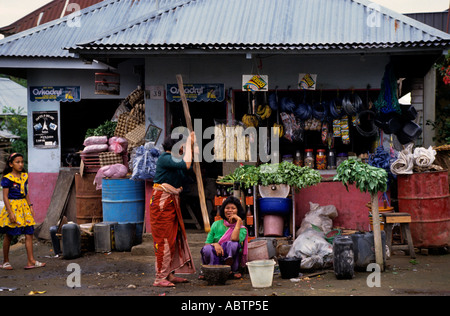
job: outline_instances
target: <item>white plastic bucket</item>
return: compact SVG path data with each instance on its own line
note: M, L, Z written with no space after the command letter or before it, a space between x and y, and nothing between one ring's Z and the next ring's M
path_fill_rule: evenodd
M248 268L252 285L255 288L264 288L272 286L274 270L275 262L274 260L255 260L257 261L247 262Z

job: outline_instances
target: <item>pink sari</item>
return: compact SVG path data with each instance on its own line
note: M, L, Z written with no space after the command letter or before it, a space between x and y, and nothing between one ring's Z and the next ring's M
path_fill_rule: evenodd
M226 242L230 241L234 229L236 225L235 223L231 225L228 221L224 220L224 225L229 228L228 229L224 235L221 238L218 243L221 245ZM243 249L241 259L241 266L245 267L245 265L248 260L248 231L246 227L242 225L241 228L245 228L247 230L247 234L243 244Z

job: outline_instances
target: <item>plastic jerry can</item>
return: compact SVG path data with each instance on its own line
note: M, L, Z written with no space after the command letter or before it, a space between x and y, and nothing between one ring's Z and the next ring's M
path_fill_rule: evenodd
M334 258L333 262L335 275L337 279L352 279L354 276L354 262L353 241L350 236L338 236L334 239L333 246L333 250Z
M375 255L374 236L373 232L366 232L364 233L357 233L350 235L352 239L354 244L353 248L354 252L355 270L358 271L366 271L368 264L376 262ZM383 254L383 258L384 264L386 259L386 251L385 253L386 245L386 235L384 231L381 231L382 244Z
M114 226L114 232L115 250L121 252L130 252L134 244L135 237L136 231L136 223L120 223L120 222Z
M101 253L105 253L113 251L114 226L118 222L102 222L94 225L94 236L95 252Z
M76 223L70 222L62 226L62 233L63 255L63 259L73 259L77 258L81 256L81 233L80 228Z

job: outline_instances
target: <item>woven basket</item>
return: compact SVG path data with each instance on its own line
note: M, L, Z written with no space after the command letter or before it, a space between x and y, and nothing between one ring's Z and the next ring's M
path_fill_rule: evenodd
M145 142L145 135L146 131L145 124L140 124L134 129L130 132L125 135L125 138L128 140L129 144L128 149L129 153L133 148L143 145Z
M123 159L122 155L114 153L115 152L101 152L103 153L99 153L99 158L101 167L103 167L109 165L119 164L123 164Z
M121 137L125 137L125 135L131 131L133 131L138 125L139 127L139 119L127 112L128 113L123 113L119 116L117 125L116 127L114 136Z

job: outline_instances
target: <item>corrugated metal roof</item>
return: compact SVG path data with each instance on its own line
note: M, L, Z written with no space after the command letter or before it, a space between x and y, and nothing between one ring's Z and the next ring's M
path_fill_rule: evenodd
M431 47L435 45L447 45L450 36L436 29L400 14L382 7L371 6L371 2L364 0L227 0L192 0L167 10L158 12L110 32L105 36L98 37L83 43L79 41L77 47L83 49L109 49L124 50L141 49L180 49L187 48L210 49L272 49L276 50L321 49L389 48L396 47ZM373 9L379 8L379 12Z
M70 47L80 51L116 50L134 52L190 48L224 50L256 49L291 50L318 49L340 49L401 48L420 47L426 49L445 46L449 43L450 35L400 14L382 7L378 16L375 11L369 8L371 2L363 0L174 0L106 0L98 4L81 11L80 27L69 27L67 18L60 19L0 41L0 56L69 57L73 55L62 49ZM376 22L379 16L379 27L368 22Z
M107 31L134 20L140 17L148 15L159 7L179 2L179 0L106 0L78 12L80 16L73 20L70 15L8 37L0 41L0 56L9 57L73 57L75 56L62 48L72 46L78 42L82 42L89 39L96 34L103 34Z
M0 33L6 36L10 36L39 25L55 20L72 13L72 10L67 10L68 0L54 0L25 16L13 23L7 26L0 28ZM70 4L77 4L81 10L83 9L100 2L104 0L70 0Z
M26 88L7 78L0 78L0 114L4 114L3 111L5 107L9 107L14 109L17 114L21 108L21 115L27 115L27 88Z

